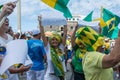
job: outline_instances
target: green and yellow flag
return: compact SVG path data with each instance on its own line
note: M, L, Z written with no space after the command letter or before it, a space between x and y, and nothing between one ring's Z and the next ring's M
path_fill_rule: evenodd
M91 22L92 20L93 11L92 11L82 20L86 21Z
M3 5L0 5L0 14L3 6Z
M118 25L120 21L120 17L114 14L108 10L104 8L102 8L102 12L100 21L100 25L102 29L102 34L108 37L114 39L112 38L117 38L118 34L117 36L118 32ZM117 32L114 32L115 31Z
M0 5L0 10L3 6L4 5Z
M53 8L64 13L64 17L68 18L72 18L72 16L67 6L67 5L69 1L70 0L42 0L44 3Z

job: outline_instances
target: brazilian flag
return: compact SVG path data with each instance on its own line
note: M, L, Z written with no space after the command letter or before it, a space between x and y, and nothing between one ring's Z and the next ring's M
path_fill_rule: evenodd
M91 22L92 20L93 11L92 11L82 20L86 21Z
M43 2L52 8L53 8L63 13L64 13L64 17L68 18L72 18L72 15L67 6L67 5L70 0L42 0L42 2Z
M102 23L104 23L103 27L101 24L102 28L102 33L103 35L112 39L115 38L117 38L119 29L118 30L118 25L120 22L120 17L114 14L108 10L104 8L102 8L102 13L101 17L103 21L99 21Z
M3 6L3 5L0 5L0 14Z
M0 5L0 10L3 6L4 5Z

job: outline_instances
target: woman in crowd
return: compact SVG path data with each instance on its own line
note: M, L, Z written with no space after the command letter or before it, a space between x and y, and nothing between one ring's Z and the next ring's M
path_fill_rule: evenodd
M65 70L66 72L65 64L64 55L63 57L64 52L64 48L66 41L67 30L67 26L65 24L64 29L64 33L62 38L59 34L55 33L53 33L49 38L49 39L46 38L44 33L44 29L41 23L41 16L38 17L41 33L42 39L43 39L46 51L47 57L47 62L48 64L45 76L45 80L65 80Z

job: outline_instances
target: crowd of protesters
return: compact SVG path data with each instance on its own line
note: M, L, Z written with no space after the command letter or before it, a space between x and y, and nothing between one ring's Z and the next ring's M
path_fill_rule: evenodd
M38 16L38 18L39 28L27 33L22 34L20 33L14 33L12 29L13 28L9 26L9 20L10 19L6 18L3 23L1 22L4 16L9 15L12 13L16 5L13 1L4 5L2 10L0 14L0 23L2 24L0 27L0 47L5 47L6 44L12 40L19 39L25 39L28 45L28 54L33 63L32 65L26 66L17 64L17 69L15 65L14 65L7 70L3 75L0 75L0 80L19 80L18 73L21 73L26 72L26 80L120 80L120 63L119 65L120 59L120 50L119 52L120 44L120 32L118 35L118 39L114 40L110 40L110 39L100 35L100 34L88 26L84 27L86 26L79 27L78 24L76 25L73 33L70 37L67 33L67 25L64 25L62 35L56 32L53 32L52 35L45 35L44 28L41 21L42 21L42 16ZM4 58L5 54L0 54L0 65Z

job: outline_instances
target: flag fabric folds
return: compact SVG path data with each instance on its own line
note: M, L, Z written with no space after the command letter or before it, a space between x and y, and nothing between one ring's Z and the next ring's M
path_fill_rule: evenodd
M120 17L114 14L108 10L104 8L102 9L102 13L100 21L100 25L102 29L102 33L103 35L112 39L115 38L117 38L118 34L117 36L118 32L118 25L120 22ZM117 32L114 32L115 31Z
M0 13L1 13L3 5L0 5Z
M4 5L0 5L0 10L3 6Z
M53 8L64 13L64 17L68 18L72 18L72 16L67 6L67 5L69 1L70 0L42 0L44 3Z
M92 11L82 20L86 21L91 22L92 20L93 11Z

